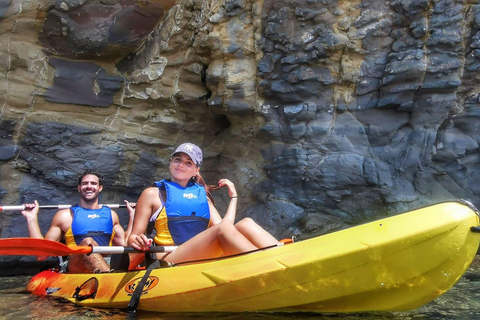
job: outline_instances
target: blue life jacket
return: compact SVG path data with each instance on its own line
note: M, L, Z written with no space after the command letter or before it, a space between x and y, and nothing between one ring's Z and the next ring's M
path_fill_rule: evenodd
M196 183L189 183L187 187L183 187L176 183L168 180L163 180L154 183L158 188L166 191L166 197L164 206L157 218L155 222L155 228L157 232L154 240L157 244L166 245L180 245L208 228L210 223L210 212L206 192L204 187Z
M90 237L97 242L98 246L107 246L111 245L114 236L112 215L111 210L109 207L104 206L98 209L86 209L76 205L69 208L73 211L73 216L71 228L66 232L65 239L67 245L79 245L83 239Z

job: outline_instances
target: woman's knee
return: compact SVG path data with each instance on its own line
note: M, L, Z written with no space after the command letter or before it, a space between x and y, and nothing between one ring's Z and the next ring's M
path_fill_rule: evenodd
M252 219L247 217L247 218L242 219L242 220L235 224L235 227L240 230L247 230L255 226L256 224L256 222Z
M228 233L230 233L236 229L234 225L230 221L226 220L224 220L218 224L214 226L216 228L217 234Z

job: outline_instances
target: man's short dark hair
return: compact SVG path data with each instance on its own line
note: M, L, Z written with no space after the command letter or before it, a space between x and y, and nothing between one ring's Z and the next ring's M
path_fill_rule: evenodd
M82 179L87 175L94 175L98 177L99 181L99 185L103 185L104 180L103 176L94 170L92 169L86 169L83 173L79 175L78 180L78 185L81 185Z

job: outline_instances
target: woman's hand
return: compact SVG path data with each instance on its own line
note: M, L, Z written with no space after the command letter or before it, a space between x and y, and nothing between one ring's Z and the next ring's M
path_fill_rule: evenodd
M218 188L220 188L226 186L228 189L228 193L230 198L230 202L229 203L228 208L223 218L223 220L230 221L233 225L235 222L236 211L237 203L237 193L234 185L230 180L226 179L220 179L218 183Z
M237 193L234 185L230 180L226 179L220 179L218 183L218 187L220 188L226 186L228 187L228 193L230 198L235 197L237 197Z
M136 249L144 251L149 250L153 240L148 238L143 234L139 235L131 235L130 239L131 241L130 246Z

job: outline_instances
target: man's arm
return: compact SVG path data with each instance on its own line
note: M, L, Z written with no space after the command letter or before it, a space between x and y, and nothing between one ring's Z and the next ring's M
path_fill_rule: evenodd
M42 234L39 226L38 219L39 206L37 200L32 204L25 204L25 209L20 213L26 218L27 222L27 226L29 234L29 237L33 238L42 239L46 239L54 241L60 241L62 236L61 221L62 211L57 212L52 221L50 228L45 237Z
M113 228L113 229L115 233L114 237L112 241L112 244L116 246L124 246L126 245L125 238L125 233L123 227L120 225L118 216L116 212L112 210Z
M37 200L32 204L25 204L25 210L22 211L22 215L26 218L28 231L31 238L44 239L55 241L60 241L62 237L63 233L61 226L62 226L61 221L63 221L62 217L63 215L62 211L57 212L52 221L50 228L44 238L42 234L38 222L38 216L39 206ZM37 258L40 262L49 256L38 256Z
M136 203L130 202L129 203L126 199L125 201L129 214L129 220L126 231L125 230L125 235L124 240L125 238L125 244L127 244L128 240L129 237L132 231L133 226L133 222L135 215L135 211Z
M64 209L57 212L53 218L51 224L50 228L45 235L45 239L60 242L63 238L65 232L70 228L72 221L70 209Z
M21 211L22 215L26 218L28 231L29 233L29 237L33 238L42 239L44 238L41 232L38 222L38 216L39 206L37 201L36 199L32 205L32 203L28 204L24 204L25 208L25 209Z

